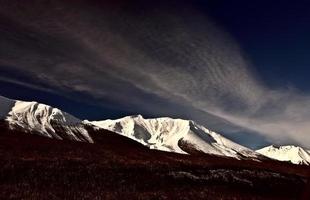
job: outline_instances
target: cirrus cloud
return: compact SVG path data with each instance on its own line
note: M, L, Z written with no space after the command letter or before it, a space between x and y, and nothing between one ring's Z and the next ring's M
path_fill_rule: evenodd
M0 77L0 78L42 89L37 83L43 83L63 94L72 91L84 93L97 100L106 99L130 109L139 107L149 113L160 114L169 112L173 115L184 115L188 112L192 112L192 117L207 124L211 117L221 119L242 128L256 132L269 138L274 142L293 142L309 147L310 141L308 122L310 118L310 97L291 89L274 90L265 86L254 71L250 62L244 58L242 50L229 34L222 30L194 5L183 2L172 2L143 3L136 1L130 3L123 1L100 3L96 2L78 1L73 4L68 1L52 1L34 0L29 2L11 1L4 1L0 9L2 24L1 28L0 69L4 71L11 70L21 74L25 73L36 81L36 86L31 80L25 81L14 80L14 77Z

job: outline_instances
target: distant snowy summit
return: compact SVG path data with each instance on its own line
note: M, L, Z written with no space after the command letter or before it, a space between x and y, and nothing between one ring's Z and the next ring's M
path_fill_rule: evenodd
M12 100L0 96L0 118L6 122L11 129L16 129L35 134L57 139L68 139L76 141L92 142L96 142L88 132L86 127L91 127L95 130L103 129L111 131L134 140L152 149L167 151L171 152L187 154L202 153L242 159L258 159L260 155L254 151L238 144L194 122L189 120L166 118L145 119L140 115L134 116L130 116L115 120L107 120L90 122L86 120L82 121L67 113L47 105L36 102L31 102Z
M233 157L239 159L252 158L257 158L261 155L252 150L238 144L226 138L221 135L210 130L190 120L174 119L167 117L149 119L145 119L140 115L135 116L130 116L114 120L107 120L90 122L86 121L85 123L90 123L98 127L112 131L132 139L152 149L156 149L166 151L186 154L199 153L203 153L229 157Z
M92 138L88 134L86 130L80 120L67 113L63 112L60 110L47 105L32 101L33 102L29 102L9 99L0 96L0 119L4 120L8 125L10 129L16 129L52 138L59 139L68 139L78 141L84 141L92 143Z
M108 130L136 141L152 149L185 154L208 154L239 159L262 160L270 158L282 161L290 161L295 164L310 164L310 152L305 150L300 147L290 146L277 147L271 146L255 151L234 142L217 133L210 130L190 120L176 119L165 117L150 119L145 119L140 115L126 117L114 120L90 121L86 120L82 121L69 114L51 106L32 101L32 102L13 100L0 96L0 128L7 127L11 130L15 130L56 139L66 139L91 143L96 143L93 134L101 134L106 133L99 130Z
M285 146L278 146L272 145L255 151L270 158L281 161L287 161L296 164L301 164L310 165L310 152L300 147L296 146L289 145Z

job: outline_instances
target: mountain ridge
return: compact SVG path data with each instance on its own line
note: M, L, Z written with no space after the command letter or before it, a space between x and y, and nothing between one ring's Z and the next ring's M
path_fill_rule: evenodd
M310 153L306 150L301 147L292 145L287 145L281 146L271 145L255 151L267 157L281 161L286 161L290 162L294 164L301 164L310 165Z
M100 129L108 130L133 140L151 149L184 154L207 154L219 156L230 157L238 159L250 159L258 161L269 158L284 161L289 161L295 164L301 164L310 165L310 155L309 150L305 150L300 147L295 147L301 151L302 156L296 153L289 156L283 155L285 152L280 155L272 156L261 150L255 151L232 141L217 133L212 131L201 125L191 120L175 119L168 117L164 117L144 119L142 115L127 116L119 119L114 120L106 119L108 120L95 121L81 120L69 114L51 106L33 101L30 102L18 100L13 100L0 96L0 119L4 120L10 129L17 129L34 134L61 140L66 139L83 142L92 143L96 142L88 130L91 128L91 132L95 132Z
M260 156L253 151L226 138L202 126L191 120L177 119L166 117L148 119L144 119L141 115L136 115L132 116L129 116L114 120L92 121L94 122L85 121L85 123L89 123L99 127L105 129L118 133L137 141L147 146L152 149L157 149L166 151L170 151L178 153L187 153L184 146L180 146L180 142L188 145L200 152L223 156L233 157L239 159L243 157L253 158L257 158Z
M91 138L81 123L81 121L75 117L69 114L58 109L45 104L39 103L35 101L30 101L12 100L4 97L0 97L0 101L1 105L0 114L1 118L5 120L8 124L10 129L22 129L26 132L34 133L43 136L51 138L60 139L68 139L78 141L85 141L91 143L93 142Z

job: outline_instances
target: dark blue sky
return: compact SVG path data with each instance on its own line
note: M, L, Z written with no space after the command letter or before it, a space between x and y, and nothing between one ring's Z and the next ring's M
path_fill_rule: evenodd
M262 134L256 137L279 137L286 122L291 122L284 128L290 141L298 143L303 140L310 113L304 108L310 103L310 70L310 1L246 1L242 0L148 1L112 1L80 0L74 3L66 0L23 2L13 0L0 7L0 95L15 99L39 101L59 108L80 118L90 120L121 117L126 115L141 114L147 117L167 116L185 118L197 120L205 125L220 124L215 130L223 131L222 124L226 125L231 123ZM256 147L265 142L263 138L257 139L243 136L243 129L234 135L240 139ZM295 133L296 127L303 127ZM227 32L235 41L227 37ZM275 121L270 126L269 121Z
M241 0L237 1L221 0L219 1L202 1L202 4L209 14L238 40L244 52L253 64L265 82L273 87L282 87L293 86L303 91L310 92L310 81L308 77L310 73L310 14L310 2L305 0L293 1L268 1L264 0L260 1L245 1Z
M279 88L294 87L306 93L310 92L310 80L308 77L310 73L310 5L309 1L248 1L240 0L236 1L224 0L200 0L196 4L222 28L227 31L237 40L243 51L245 57L251 62L265 84L271 87ZM38 100L64 109L82 118L117 117L133 113L120 109L116 109L107 104L107 108L98 107L94 105L82 108L84 104L80 102L75 102L71 99L40 91L34 91L31 89L2 81L0 87L1 95L28 100ZM22 75L14 74L19 78L23 79ZM16 89L11 90L12 86ZM97 110L102 111L103 115Z

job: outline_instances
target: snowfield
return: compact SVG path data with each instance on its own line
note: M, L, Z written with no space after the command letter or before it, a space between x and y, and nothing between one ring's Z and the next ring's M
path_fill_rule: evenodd
M295 164L303 164L310 165L310 156L309 152L308 152L302 148L301 147L289 145L285 146L276 146L273 145L257 150L257 152L266 156L270 158L275 159L281 161L287 161L291 162Z
M86 120L82 121L71 115L56 108L36 102L29 102L9 99L0 96L0 119L5 121L10 129L18 129L29 133L57 139L66 139L91 143L95 142L87 130L87 126L93 130L105 129L126 137L138 142L146 146L151 149L185 154L202 153L239 159L263 160L267 157L281 161L289 161L295 164L310 164L310 155L309 151L297 146L285 146L279 147L271 146L255 151L238 144L209 129L190 120L176 119L165 117L149 119L145 119L140 115L126 117L114 120L90 121Z
M84 128L80 120L56 108L43 104L36 102L30 102L14 100L10 100L2 97L0 99L1 107L0 111L1 119L5 119L8 123L11 129L17 128L18 129L22 129L27 132L34 133L51 138L62 139L66 138L77 141L86 141L91 143L93 142L87 131Z
M89 123L99 127L105 129L118 133L141 143L142 144L147 146L152 149L156 149L173 152L186 154L188 152L180 147L180 143L183 143L193 148L197 151L209 154L232 157L239 159L244 157L251 158L258 158L259 154L224 137L198 124L193 121L180 119L174 119L166 117L150 119L145 119L140 115L135 116L130 116L115 120L91 121L93 122L86 121L83 123Z

